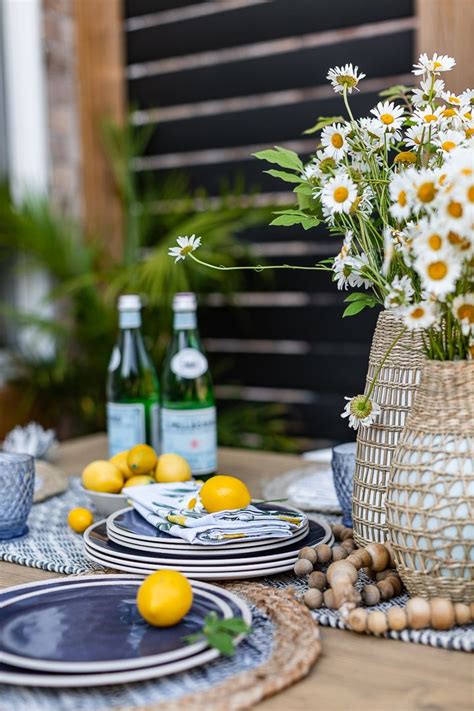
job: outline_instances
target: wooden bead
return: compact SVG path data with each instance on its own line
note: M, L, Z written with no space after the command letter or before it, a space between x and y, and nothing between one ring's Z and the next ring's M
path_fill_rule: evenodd
M313 571L313 564L308 560L304 558L297 560L294 566L294 572L297 576L301 576L308 575Z
M335 607L334 594L333 589L329 588L323 592L323 599L324 603L327 608L334 609Z
M367 567L371 565L371 559L370 555L365 549L361 548L355 551L357 554L362 560L362 567Z
M328 567L327 574L327 579L329 584L332 585L336 578L340 577L343 578L348 578L353 585L356 582L358 577L358 572L356 568L350 563L346 560L342 560L333 563Z
M433 628L439 630L447 630L454 626L455 622L455 616L454 607L451 601L445 598L438 597L430 599L431 617L431 621L430 623Z
M341 540L340 536L341 536L342 531L346 528L342 523L337 523L332 525L332 531L336 540Z
M380 594L382 600L387 600L393 597L395 592L393 587L389 579L386 579L379 582L376 586L379 590Z
M363 562L361 557L358 553L357 551L353 551L347 558L347 561L351 563L358 570L363 567Z
M390 559L389 553L383 544L377 543L372 543L366 546L366 550L369 554L371 558L371 562L370 567L376 572L384 570L388 566Z
M304 546L300 551L298 557L301 559L305 559L310 561L314 566L318 560L317 551L313 548L308 546Z
M387 613L387 622L389 629L399 631L406 628L408 624L406 612L405 612L404 608L396 607L391 607Z
M352 538L347 538L341 542L341 546L347 550L350 553L355 550L357 546Z
M340 539L343 541L347 539L352 539L353 537L353 529L351 528L344 527L340 535Z
M402 582L399 576L395 574L393 574L386 579L389 580L391 584L394 589L394 596L397 596L402 592L403 586Z
M393 548L390 541L386 540L388 541L383 542L386 549L389 554L390 560L389 565L392 569L396 567L396 563Z
M430 605L428 601L420 597L413 597L408 602L406 606L406 611L408 623L408 626L413 629L421 629L429 626L430 622Z
M380 635L384 634L387 630L387 621L385 613L381 611L372 611L368 616L367 625L367 629L372 633L376 635Z
M313 571L309 576L308 580L308 584L310 588L314 588L320 590L324 590L327 586L327 580L326 576L323 572L319 571Z
M326 563L332 560L332 551L330 546L326 544L321 544L316 547L317 559L319 563Z
M303 599L306 606L311 609L317 609L321 607L323 602L323 595L321 591L315 588L311 588L305 592Z
M377 586L369 584L364 587L362 591L362 599L365 605L372 606L377 604L380 602L381 594Z
M348 552L347 551L344 547L340 545L337 545L332 547L332 557L333 561L343 560L344 559L348 556Z
M470 605L470 610L471 620L474 620L474 602L471 602Z
M378 582L383 580L394 575L394 571L390 568L386 568L385 570L378 572L375 574L375 578Z
M455 619L457 625L463 625L468 624L471 620L471 615L469 606L465 604L461 603L455 603L454 606Z
M356 632L361 633L365 632L367 628L367 623L368 613L362 608L356 608L349 613L348 619L348 623L351 629Z

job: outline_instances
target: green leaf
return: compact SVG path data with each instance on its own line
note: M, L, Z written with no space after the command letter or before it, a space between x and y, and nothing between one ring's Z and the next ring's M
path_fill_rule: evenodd
M379 96L384 97L390 97L399 96L408 92L412 90L412 88L404 85L395 85L388 88L380 92L379 91Z
M294 188L293 192L304 195L311 196L313 195L313 188L309 185L306 183L301 183L301 184Z
M221 626L225 626L227 630L236 634L240 634L248 631L249 627L242 618L238 617L234 617L222 621ZM277 500L271 500L259 503L273 503L276 501L282 502L288 499L279 499Z
M357 314L367 307L371 307L376 304L371 304L365 301L356 301L349 304L346 308L343 313L343 318L348 316L352 316Z
M304 229L307 230L317 226L321 223L320 222L317 218L307 216L309 217L304 218L301 223Z
M346 302L361 302L363 301L367 303L367 305L371 305L377 303L375 298L371 294L362 292L353 292L347 296L344 300Z
M280 215L270 222L270 225L277 226L292 226L298 224L302 224L306 218L304 216L296 215Z
M215 648L219 650L223 655L227 656L231 656L235 654L235 649L232 636L229 633L221 631L216 631L208 634L207 638L210 645Z
M304 131L303 134L312 134L320 130L325 127L337 122L343 122L345 121L344 117L340 116L327 117L319 116L317 122L313 127L312 127Z
M273 169L263 172L270 175L273 177L278 178L286 182L295 183L301 183L301 178L297 175L290 173Z
M260 160L265 160L271 163L277 164L281 167L301 171L303 170L303 164L298 155L293 151L281 147L275 146L274 149L270 149L258 152L252 155Z

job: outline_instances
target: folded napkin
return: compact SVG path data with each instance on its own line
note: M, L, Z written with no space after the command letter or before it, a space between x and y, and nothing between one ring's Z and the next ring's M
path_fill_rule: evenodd
M198 494L203 483L191 481L173 484L154 484L127 488L127 495L134 509L157 529L183 539L190 543L197 543L207 545L222 545L244 539L249 540L267 538L287 538L307 525L307 517L294 511L276 510L262 510L251 504L244 509L228 510L210 514L203 507Z

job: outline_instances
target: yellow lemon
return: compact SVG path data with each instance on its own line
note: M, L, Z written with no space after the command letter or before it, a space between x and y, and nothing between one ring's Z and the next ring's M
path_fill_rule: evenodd
M125 483L123 488L135 486L139 486L148 484L152 484L156 483L154 478L150 475L143 474L145 475L135 475L130 477Z
M137 594L137 604L138 610L142 616L149 624L159 627L167 627L177 624L188 612L192 606L193 596L192 588L186 577L177 571L169 570L160 570L148 576L141 585Z
M82 483L84 488L96 491L108 493L118 493L122 489L124 481L123 473L113 464L104 460L98 460L89 464L82 472Z
M133 476L134 472L130 470L127 460L128 458L129 450L125 450L113 456L109 461L113 464L120 470L123 475L125 479L127 479Z
M191 479L192 475L190 466L186 459L179 455L172 453L169 453L159 456L155 472L155 477L157 482L183 482Z
M237 509L244 508L250 504L251 500L251 495L246 485L239 479L235 477L223 475L218 475L211 478L203 484L199 492L202 503L209 513L213 513L229 509Z
M83 533L93 522L93 514L88 509L79 507L71 510L68 514L68 518L67 518L69 526L77 533Z
M155 468L157 461L157 456L153 448L145 444L138 444L129 451L127 459L128 466L133 473L133 475L138 474L146 474Z

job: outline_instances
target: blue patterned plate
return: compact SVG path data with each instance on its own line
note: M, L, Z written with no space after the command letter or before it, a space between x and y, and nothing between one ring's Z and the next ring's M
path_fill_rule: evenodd
M179 624L168 628L154 628L142 619L136 608L136 594L141 581L100 579L28 592L0 603L0 660L11 665L50 672L74 672L79 673L117 671L168 663L201 652L207 645L204 641L189 645L182 638L202 629L205 616L212 611L225 618L232 616L232 610L223 599L197 586L193 587L194 600L191 610Z

